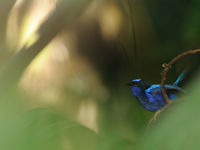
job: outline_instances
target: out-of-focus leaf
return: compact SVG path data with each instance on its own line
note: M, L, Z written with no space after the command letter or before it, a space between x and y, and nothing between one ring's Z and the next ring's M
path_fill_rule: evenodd
M101 137L101 139L99 143L98 142L98 146L97 150L131 150L132 146L132 143L126 139L122 137L119 135L113 133L109 133L111 134L107 134L106 136Z
M17 82L26 68L39 52L41 52L46 45L64 28L68 27L74 23L74 22L84 9L88 5L91 0L80 0L82 1L76 0L65 0L60 3L55 13L53 13L51 17L40 27L38 31L40 35L39 39L31 46L29 48L23 47L18 54L16 54L4 68L1 72L0 75L0 88L1 92L2 92L6 91L9 87L11 85Z
M21 115L9 122L5 125L0 127L0 149L9 150L28 150L26 149L33 150L63 150L67 149L72 150L94 150L94 146L96 145L97 136L94 132L83 126L77 123L67 119L65 117L46 109L37 109L25 113Z
M199 82L194 85L196 86L191 86L189 91L189 88L187 94L185 97L179 99L178 102L171 106L168 107L170 107L166 112L166 114L161 114L160 118L156 123L154 127L149 131L145 131L145 137L141 138L141 139L138 145L137 150L157 150L161 149L166 150L176 150L199 149L200 145L199 141L200 137L200 121L199 117L200 113L200 102L199 98L200 80L197 81Z

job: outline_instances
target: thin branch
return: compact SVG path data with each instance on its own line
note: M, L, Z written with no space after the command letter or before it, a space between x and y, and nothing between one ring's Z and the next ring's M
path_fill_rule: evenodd
M164 86L165 84L166 77L167 73L173 64L175 63L182 58L186 56L198 53L200 53L200 49L196 49L194 50L190 50L182 53L177 56L171 60L168 64L164 64L163 66L165 67L161 74L161 88L163 96L167 104L171 103L171 102L168 97Z
M134 17L133 12L134 14L134 8L133 7L132 0L128 0L129 11L130 15L130 20L132 28L131 27L132 32L132 36L133 40L132 45L133 43L134 58L135 56L134 60L135 58L135 63L137 63L137 59L138 55L137 51L137 47L136 43L137 45L136 38L136 33L135 28Z

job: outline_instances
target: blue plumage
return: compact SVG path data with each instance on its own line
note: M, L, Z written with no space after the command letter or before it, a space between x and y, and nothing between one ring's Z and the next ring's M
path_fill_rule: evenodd
M154 112L163 108L166 104L166 103L162 94L161 89L161 85L158 84L154 85L149 84L148 82L142 79L137 79L133 80L129 83L128 84L130 87L133 94L142 106L146 109L150 111L154 111ZM165 85L166 92L170 100L175 100L177 97L177 93L184 91L178 86L181 80L182 81L184 77L185 72L185 70L178 78L174 83L173 85Z

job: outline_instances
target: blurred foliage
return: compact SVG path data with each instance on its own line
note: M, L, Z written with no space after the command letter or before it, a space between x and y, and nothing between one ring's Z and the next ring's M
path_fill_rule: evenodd
M199 10L200 4L198 0L179 0L175 1L145 0L138 1L134 0L58 0L0 0L0 122L0 149L9 150L13 149L18 150L55 150L111 150L152 149L197 149L199 136L198 103L198 95L199 83L193 84L195 80L199 81L198 77L194 78L200 64L198 55L185 58L179 61L170 71L167 79L171 84L181 71L189 66L192 68L187 93L165 111L151 127L146 126L154 114L143 109L138 103L125 83L135 78L143 78L153 83L160 83L160 73L162 69L162 64L167 62L181 52L199 47Z
M198 141L200 138L199 129L200 121L197 116L199 115L199 87L200 85L199 78L196 83L188 88L188 95L181 98L171 107L161 116L158 117L160 117L156 124L151 129L141 138L137 148L136 149L140 150L144 150L148 149L150 150L159 149L172 150L199 149L199 145Z

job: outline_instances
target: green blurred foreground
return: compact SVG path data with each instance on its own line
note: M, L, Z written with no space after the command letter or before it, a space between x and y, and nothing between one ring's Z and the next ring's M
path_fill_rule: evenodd
M125 83L134 78L142 78L160 84L161 65L177 55L182 51L199 47L199 12L200 4L198 0L184 1L171 1L163 2L156 0L132 1L128 0L122 1L118 0L104 1L98 0L94 1L90 0L16 0L0 0L0 102L0 150L7 150L158 150L162 149L169 150L199 149L200 130L199 108L200 104L199 97L200 81L198 77L186 88L187 92L171 105L160 115L152 126L146 126L154 114L143 109L133 97L130 90ZM198 55L179 61L170 71L168 79L171 83L188 63L199 64Z

